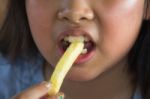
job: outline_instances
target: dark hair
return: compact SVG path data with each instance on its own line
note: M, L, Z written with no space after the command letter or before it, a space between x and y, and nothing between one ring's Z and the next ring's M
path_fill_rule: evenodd
M28 56L36 56L37 49L35 45L31 36L29 25L27 19L26 11L25 6L25 0L10 0L8 4L8 9L6 17L4 22L0 31L0 49L3 55L8 57L9 59L14 60L18 57L24 57L24 58Z
M143 99L150 99L150 20L149 16L150 12L149 13L150 5L150 0L147 0L145 3L146 7L145 12L147 13L143 16L148 18L146 19L148 20L143 20L143 22L141 28L140 33L137 40L134 45L130 52L129 51L128 59L129 65L129 69L130 73L132 73L133 74L140 89L141 90Z
M9 57L11 60L15 60L18 57L22 57L33 56L35 57L38 52L37 48L34 43L32 38L27 18L25 7L25 0L10 0L9 4L8 5L8 10L6 18L0 31L0 51L2 52L3 56ZM128 58L129 64L129 71L134 75L135 75L137 83L140 87L142 92L143 98L144 99L150 99L150 20L143 20L140 33L138 38L130 52L128 56L130 57ZM149 14L148 9L148 8L150 5L150 0L146 0L145 2L147 14Z
M136 80L137 84L140 88L142 92L143 99L150 99L150 20L144 20L142 24L141 31L138 38L130 52L128 56L129 68L130 74L131 72L134 76Z

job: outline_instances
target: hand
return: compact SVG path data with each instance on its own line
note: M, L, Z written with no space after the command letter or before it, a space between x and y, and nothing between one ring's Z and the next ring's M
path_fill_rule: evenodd
M48 89L49 91L51 87L50 83L44 82L41 83L36 85L35 85L27 89L16 95L11 98L12 99L63 99L64 98L64 94L63 93L59 93L55 96L51 96L51 97L46 93L48 93Z

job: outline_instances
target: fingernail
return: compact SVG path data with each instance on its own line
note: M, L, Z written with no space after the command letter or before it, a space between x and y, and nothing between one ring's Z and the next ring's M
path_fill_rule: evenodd
M64 99L64 97L63 96L59 96L59 99Z
M64 94L60 92L59 94L58 92L58 99L64 99Z
M58 95L58 99L64 99L64 95L60 95L59 97Z
M48 89L52 86L51 85L49 82L45 81L43 81L42 84L44 84Z

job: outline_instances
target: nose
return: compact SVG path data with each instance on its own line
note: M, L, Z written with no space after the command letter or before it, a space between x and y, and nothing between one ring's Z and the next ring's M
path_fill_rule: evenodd
M58 18L61 20L70 22L75 23L80 23L84 21L89 21L94 19L94 13L90 7L90 5L84 0L68 0L68 2L65 2L67 3L63 6L62 11L61 9L58 13Z

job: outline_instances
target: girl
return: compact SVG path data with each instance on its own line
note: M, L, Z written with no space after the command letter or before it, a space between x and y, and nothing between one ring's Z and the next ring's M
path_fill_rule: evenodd
M8 99L13 96L13 99L38 99L43 98L45 99L62 98L58 95L51 97L47 95L48 90L51 89L51 84L44 82L36 84L44 80L48 80L57 62L68 46L68 42L63 39L69 36L84 36L86 40L85 47L87 54L81 54L67 75L63 85L61 91L65 93L65 99L150 99L150 75L149 60L150 54L149 50L150 42L149 40L150 36L149 28L150 30L149 12L148 8L150 4L150 0L9 0L7 16L0 32L0 48L1 52L0 63L1 80L0 97L2 99Z

